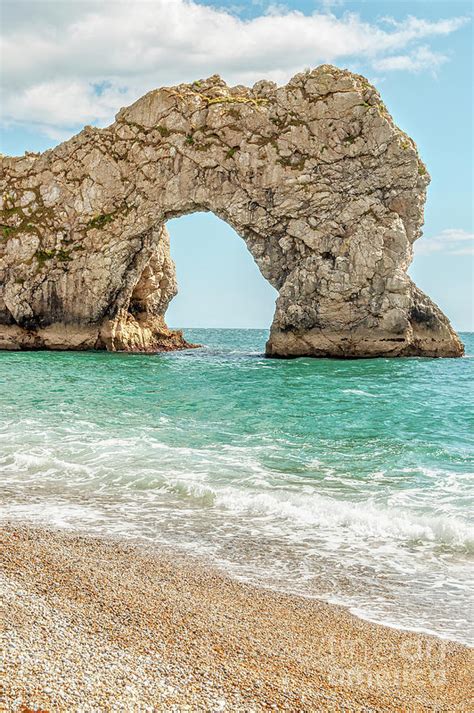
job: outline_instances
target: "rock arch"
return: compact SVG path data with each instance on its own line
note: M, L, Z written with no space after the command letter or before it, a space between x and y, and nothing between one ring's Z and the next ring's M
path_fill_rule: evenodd
M182 335L167 329L163 317L177 287L165 224L168 219L196 211L211 211L231 225L244 240L264 276L280 292L266 352L272 356L391 356L404 355L459 356L463 347L445 316L412 282L405 272L412 258L412 243L420 236L428 175L412 140L396 127L376 91L364 77L326 65L296 76L283 88L263 80L250 89L240 86L229 88L219 77L151 92L117 114L115 123L104 129L88 128L49 152L1 158L2 236L0 243L0 348L98 348L149 351L187 347Z

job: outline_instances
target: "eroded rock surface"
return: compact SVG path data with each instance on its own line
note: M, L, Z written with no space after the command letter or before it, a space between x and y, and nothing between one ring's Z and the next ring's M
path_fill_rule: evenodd
M104 129L87 127L72 139L43 154L1 158L2 236L0 243L0 348L60 348L152 351L188 347L181 334L168 329L163 318L177 287L165 224L168 219L197 211L211 211L228 223L242 236L265 278L280 292L266 352L273 356L460 356L464 348L444 315L407 277L414 241L420 237L428 175L412 140L395 126L376 90L361 76L326 65L296 76L284 88L263 80L250 89L240 86L230 88L217 76L192 84L154 90L118 113L115 123Z

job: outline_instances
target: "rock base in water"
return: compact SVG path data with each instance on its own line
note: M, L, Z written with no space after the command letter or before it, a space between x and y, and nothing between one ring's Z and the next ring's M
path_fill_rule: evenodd
M100 329L92 326L84 327L58 323L42 328L27 330L14 325L5 325L0 328L0 350L70 350L74 351L101 350L146 353L164 352L200 347L186 341L181 330L170 330L161 318L137 320L127 315L124 319L104 323Z

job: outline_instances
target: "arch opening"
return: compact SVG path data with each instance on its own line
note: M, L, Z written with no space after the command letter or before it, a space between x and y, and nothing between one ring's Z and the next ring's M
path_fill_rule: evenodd
M269 329L272 321L278 292L263 276L243 240L231 226L213 213L201 211L170 220L165 224L170 237L170 252L175 268L177 291L167 307L165 319L171 328L188 328Z
M154 333L154 350L182 349L196 346L194 337L188 339L187 332L194 329L256 329L268 331L273 319L278 292L262 274L245 241L233 227L210 210L201 210L171 218L154 230L151 252L147 251L146 261L139 260L133 278L123 289L122 305L114 315L116 325L113 331L111 346L115 349L123 349L141 351L145 344L150 344L150 333Z

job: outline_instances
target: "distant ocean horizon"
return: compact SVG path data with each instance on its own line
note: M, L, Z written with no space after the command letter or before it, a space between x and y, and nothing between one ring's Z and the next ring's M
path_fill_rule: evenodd
M0 520L26 522L100 535L112 535L172 548L205 558L233 576L274 589L342 604L364 618L398 627L428 632L465 643L474 643L472 627L474 534L473 529L474 414L472 408L474 333L461 333L467 355L460 359L387 359L345 360L316 359L274 360L263 357L268 329L183 329L187 340L204 345L194 350L152 355L93 352L0 352Z

